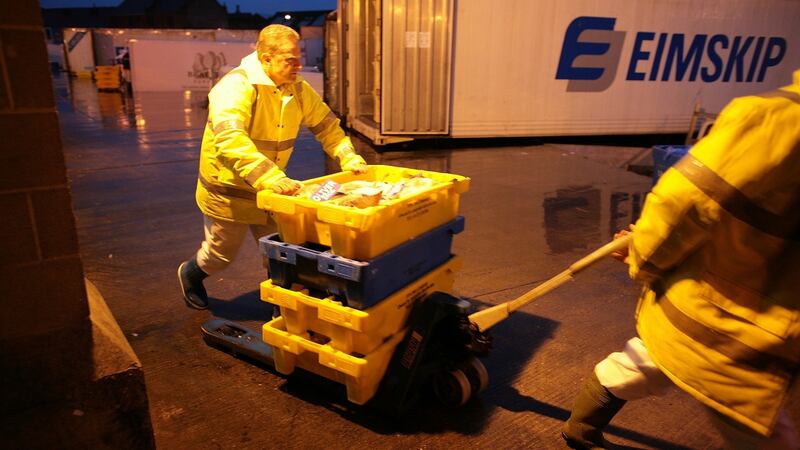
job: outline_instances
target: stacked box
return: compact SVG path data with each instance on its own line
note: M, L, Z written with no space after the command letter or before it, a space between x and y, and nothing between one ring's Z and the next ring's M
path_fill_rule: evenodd
M421 175L434 180L434 185L408 196L379 205L362 208L335 205L304 198L259 192L258 207L269 210L278 225L279 233L260 239L260 248L271 277L261 284L261 299L279 307L281 315L262 326L262 339L272 347L276 370L287 375L299 367L345 385L349 401L364 404L375 394L396 346L404 339L411 307L434 292L451 292L460 259L451 254L452 237L464 229L464 218L457 215L459 195L468 189L470 179L456 175L387 166L370 166L369 173L360 175L344 172L306 181L306 185L325 182L332 179L339 183L356 180L397 182L401 178Z
M363 404L374 395L396 347L403 340L407 320L413 305L435 291L451 291L455 272L460 266L460 260L454 256L447 262L373 307L365 311L346 307L330 298L319 299L308 295L300 286L290 289L274 286L269 279L261 284L261 298L280 307L281 315L263 326L262 339L272 347L276 370L288 375L298 367L346 385L348 398L354 404Z
M110 66L96 66L94 73L94 78L96 85L99 90L119 90L121 87L121 66L117 65Z
M411 309L418 301L435 291L447 292L452 290L456 272L461 264L460 258L453 256L446 262L393 294L376 305L366 310L355 309L343 305L332 297L321 298L312 296L301 285L296 285L291 289L283 288L274 284L272 280L267 280L261 283L261 299L280 307L281 315L285 320L286 330L290 333L330 344L334 349L353 354L366 355L388 338L404 328Z
M316 374L345 385L347 390L348 400L361 406L373 397L385 372L394 350L404 337L403 333L397 333L371 353L362 357L351 355L334 349L328 345L322 345L287 332L284 317L278 317L264 325L263 338L266 343L272 346L275 366L278 371L287 375L292 373L297 366Z
M381 205L359 208L338 205L274 193L268 190L261 190L257 196L258 207L269 211L277 224L281 239L287 243L304 245L308 242L330 247L332 252L338 256L363 261L370 260L410 239L457 218L460 194L468 190L470 180L466 177L443 173L381 165L372 165L366 174L357 174L348 171L304 181L304 185L321 184L329 180L342 184L354 180L395 182L405 177L422 176L435 180L437 184L410 196L397 199Z
M260 248L267 264L271 280L276 285L288 288L295 284L301 284L307 288L319 291L324 295L332 295L343 304L358 309L369 308L390 295L451 258L452 237L464 230L464 218L460 216L454 220L439 226L388 251L369 261L359 261L335 255L326 247L301 246L282 242L278 233L260 239Z

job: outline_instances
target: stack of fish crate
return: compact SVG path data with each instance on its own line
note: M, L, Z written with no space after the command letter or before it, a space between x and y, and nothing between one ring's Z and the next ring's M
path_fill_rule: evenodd
M450 292L461 263L451 252L452 237L464 229L464 218L458 215L459 196L469 188L469 178L456 175L389 166L375 165L362 175L344 172L306 181L305 185L322 184L330 180L340 184L355 180L395 182L412 177L426 177L433 180L432 185L412 194L364 208L333 204L312 199L261 192L258 196L258 207L268 210L277 223L279 232L261 239L259 245L271 278L261 283L261 299L279 307L281 314L263 326L262 339L272 347L276 370L287 375L299 367L345 385L349 401L363 405L375 394L395 348L404 338L407 320L413 306L434 291Z
M110 66L96 66L94 73L94 79L98 90L121 90L121 65L112 65Z

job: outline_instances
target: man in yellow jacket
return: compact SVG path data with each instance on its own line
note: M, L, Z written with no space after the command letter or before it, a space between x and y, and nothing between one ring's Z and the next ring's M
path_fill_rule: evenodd
M196 309L207 309L208 297L202 282L206 277L227 267L238 251L249 229L256 239L268 233L267 213L256 206L256 192L266 189L289 196L302 187L301 183L286 176L284 170L292 153L294 143L301 125L309 127L328 155L339 162L341 169L361 173L368 170L364 159L355 153L352 143L339 126L339 121L308 83L299 76L300 60L299 35L289 27L271 24L260 32L256 51L242 59L241 64L223 77L209 92L209 115L202 142L196 200L204 216L205 238L195 256L179 265L178 276L186 305Z
M562 434L572 448L604 448L608 445L601 432L626 401L660 393L673 383L704 404L729 448L800 448L796 430L782 405L800 364L800 70L794 73L794 83L777 91L733 100L722 112L709 135L696 144L686 157L665 173L648 196L626 256L631 277L645 285L636 311L638 338L630 339L622 352L614 353L599 363L579 394Z

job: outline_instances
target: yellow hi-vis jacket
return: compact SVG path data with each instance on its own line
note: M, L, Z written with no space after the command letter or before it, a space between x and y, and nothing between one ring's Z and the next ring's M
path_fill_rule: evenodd
M764 435L770 434L789 386L800 365L800 71L796 71L793 85L769 93L735 99L723 110L709 135L696 144L674 167L666 171L647 198L642 214L635 226L630 251L630 275L647 283L637 309L637 329L654 361L673 382L706 405Z
M352 144L339 125L339 120L308 83L299 76L296 81L279 89L266 74L255 52L242 59L241 64L223 77L209 92L209 115L202 142L199 175L195 199L203 213L214 218L251 224L266 224L268 214L256 207L256 191L267 188L285 175L283 171L288 163L301 124L310 129L328 155L338 161L344 171L365 160L354 152Z

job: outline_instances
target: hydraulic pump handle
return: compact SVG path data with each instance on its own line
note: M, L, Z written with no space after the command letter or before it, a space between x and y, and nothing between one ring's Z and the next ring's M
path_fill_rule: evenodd
M508 317L514 311L567 282L571 280L574 275L607 256L628 247L632 236L629 234L608 243L573 264L567 269L539 285L515 299L474 313L469 316L469 320L476 325L480 330L484 331Z
M576 262L571 265L568 269L573 275L592 265L598 261L615 252L628 248L632 234L628 234L617 239L615 239Z

